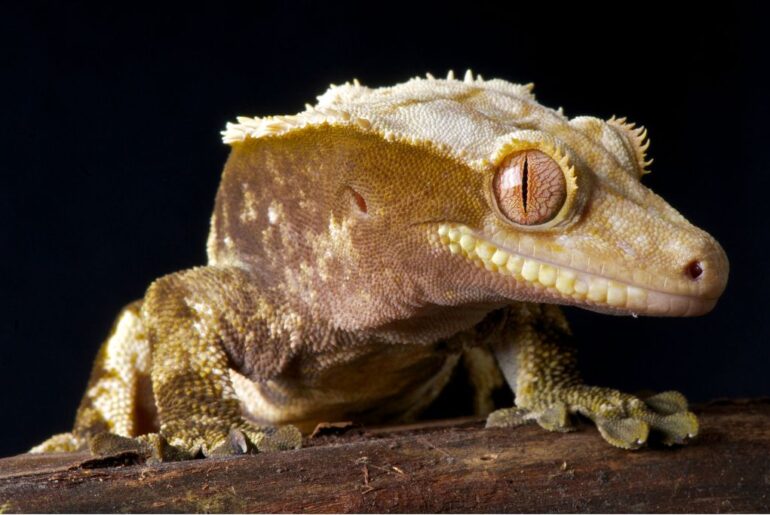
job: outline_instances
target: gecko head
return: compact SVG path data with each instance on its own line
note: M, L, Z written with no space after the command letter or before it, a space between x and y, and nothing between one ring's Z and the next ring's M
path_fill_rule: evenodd
M435 223L428 238L455 270L466 270L472 265L481 285L486 284L491 295L500 294L512 299L573 305L605 313L668 316L696 316L710 311L725 288L729 267L725 253L713 237L693 225L665 201L640 182L649 165L644 153L648 146L645 131L617 118L605 121L592 117L558 120L552 116L541 116L539 124L509 133L483 166L477 166L477 184L484 201L472 216Z
M498 80L485 81L467 74L465 80L414 79L390 88L369 89L356 83L333 87L297 116L242 118L222 133L233 149L220 185L208 246L210 264L236 265L254 271L262 284L303 302L340 327L363 328L403 321L447 320L445 307L479 308L476 313L514 301L567 304L607 313L688 316L709 312L723 291L728 275L728 258L713 237L693 225L640 181L647 169L645 133L620 119L569 118L536 102L530 88Z

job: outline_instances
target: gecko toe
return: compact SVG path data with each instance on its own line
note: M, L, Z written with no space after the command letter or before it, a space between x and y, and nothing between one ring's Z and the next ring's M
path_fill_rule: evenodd
M687 411L688 407L688 403L684 395L676 391L665 391L644 399L643 400L648 407L662 415L669 415L680 412Z
M570 414L565 404L558 402L547 407L536 415L536 421L541 427L549 431L564 432L572 431L575 429L572 423Z
M254 447L250 445L249 438L239 429L233 427L228 434L227 439L219 445L209 452L207 456L241 455L250 452L248 451Z
M634 418L629 417L627 418L608 419L602 418L596 418L595 423L601 435L607 442L616 447L632 450L636 450L646 444L650 430L650 426L644 421Z
M286 450L291 450L300 448L302 443L302 435L298 428L292 425L285 425L277 427L267 427L259 428L255 427L243 430L260 452L268 452Z
M100 456L107 456L119 454L126 452L136 452L137 454L149 456L151 453L151 448L147 443L133 438L121 436L110 432L101 432L91 437L88 441L88 448L93 455Z
M514 407L512 408L504 408L496 410L489 414L486 420L486 428L506 428L519 426L533 421L533 419L530 415L530 410Z
M486 424L486 428L495 427L514 427L528 423L535 422L543 428L549 431L562 432L568 432L574 430L570 414L565 404L558 402L539 410L530 410L517 407L500 409L493 412L487 417Z
M656 415L646 418L649 424L661 437L661 441L668 446L680 444L684 444L698 435L699 429L698 419L694 413L687 411L683 411L664 416Z

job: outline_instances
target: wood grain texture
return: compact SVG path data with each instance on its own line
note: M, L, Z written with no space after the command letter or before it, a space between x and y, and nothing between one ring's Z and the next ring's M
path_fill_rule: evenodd
M670 449L654 446L634 453L609 447L588 424L569 434L551 434L533 426L485 430L479 421L460 420L371 430L350 429L345 434L313 438L308 447L297 451L153 465L131 463L136 459L131 454L96 460L87 454L23 455L0 460L0 512L503 512L770 512L770 401L745 401L714 403L698 410L702 424L701 436L688 447Z

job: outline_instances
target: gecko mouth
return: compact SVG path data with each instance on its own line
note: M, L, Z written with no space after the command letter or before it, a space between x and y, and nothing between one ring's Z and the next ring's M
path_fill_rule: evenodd
M521 255L483 238L466 226L460 224L444 223L438 225L437 232L438 240L450 253L464 257L480 267L525 285L536 292L524 300L541 301L558 301L565 304L571 304L597 311L616 314L638 314L660 316L697 316L710 311L718 299L661 291L642 286L622 278L611 278Z

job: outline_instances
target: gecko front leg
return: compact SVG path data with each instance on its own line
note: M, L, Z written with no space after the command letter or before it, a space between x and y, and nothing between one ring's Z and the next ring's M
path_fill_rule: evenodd
M168 275L153 283L142 300L131 304L122 311L110 336L101 347L72 432L56 435L34 448L32 452L72 451L88 447L96 454L112 454L132 449L157 460L189 459L199 455L226 454L298 448L301 443L301 433L293 426L257 426L245 418L242 404L231 382L230 371L246 372L255 377L267 377L282 367L288 357L283 351L281 310L273 307L252 284L247 273L240 269L221 267L203 267Z
M696 416L688 410L686 398L678 392L665 392L643 400L637 397L613 389L584 385L578 371L574 349L567 344L569 329L566 321L558 307L550 305L522 304L510 308L503 337L493 344L493 350L505 377L515 394L516 407L498 410L490 414L487 420L487 427L515 426L532 419L549 431L568 431L573 429L569 415L578 413L592 419L604 439L614 446L629 449L637 449L646 443L651 430L661 433L663 442L668 445L684 443L698 434L698 424Z
M294 426L285 426L278 428L256 426L244 418L241 403L231 383L229 369L235 366L234 355L243 355L246 347L256 354L262 344L268 358L262 361L270 364L269 351L263 329L272 322L259 317L265 313L252 304L258 303L259 294L246 285L251 283L246 273L235 268L203 267L167 276L155 282L148 290L142 312L153 347L152 383L160 422L160 434L173 446L193 455L200 452L204 455L243 452L250 443L260 451L298 448L301 442L301 435Z

